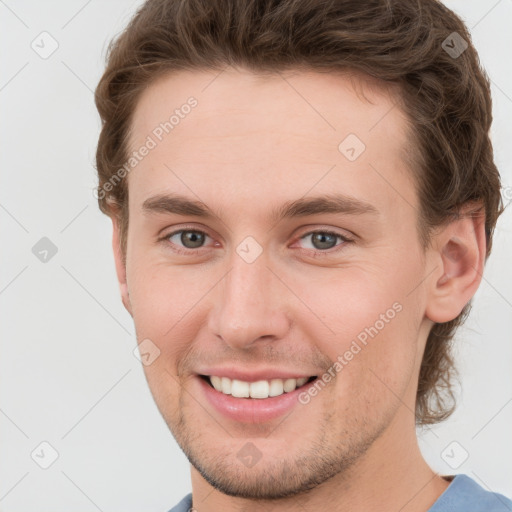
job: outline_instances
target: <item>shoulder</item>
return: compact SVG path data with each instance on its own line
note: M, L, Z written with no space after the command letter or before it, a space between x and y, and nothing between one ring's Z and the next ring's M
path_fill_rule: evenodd
M192 494L190 493L184 497L180 502L171 509L170 508L169 512L189 512L189 511L192 507Z
M448 487L429 510L428 512L462 512L470 510L473 512L512 512L512 501L504 495L486 490L474 480L465 474L457 474Z

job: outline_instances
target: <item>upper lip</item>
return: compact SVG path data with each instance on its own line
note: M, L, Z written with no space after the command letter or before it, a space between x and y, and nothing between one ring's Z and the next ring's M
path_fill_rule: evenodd
M225 367L221 368L205 368L196 372L200 375L225 377L248 382L254 382L262 380L300 378L309 378L317 375L314 373L306 373L294 370L278 369L268 369L250 370L231 367Z

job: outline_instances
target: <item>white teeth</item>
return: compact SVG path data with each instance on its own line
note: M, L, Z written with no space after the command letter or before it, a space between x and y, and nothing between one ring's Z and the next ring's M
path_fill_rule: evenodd
M269 396L272 397L281 395L284 392L283 381L282 379L273 379L270 381L269 392Z
M306 377L302 377L304 378L298 378L297 381L297 387L299 387L303 385L307 382L308 378Z
M251 383L249 392L251 398L267 398L269 395L269 385L268 381L263 380Z
M225 394L231 394L231 389L232 385L231 383L231 379L230 379L226 377L222 377L221 380L221 391Z
M249 383L247 382L241 381L234 379L231 384L231 393L234 397L243 398L248 398L249 396Z
M292 379L286 379L283 386L285 392L289 392L293 391L296 387L297 382L296 379Z
M211 376L210 379L212 384L217 391L222 391L222 380L220 377L216 376Z
M302 386L309 380L307 377L284 379L280 379L262 380L251 383L234 379L232 380L226 377L210 376L209 378L212 385L216 390L228 395L239 398L247 398L264 399L270 397L275 397L293 391L298 387Z

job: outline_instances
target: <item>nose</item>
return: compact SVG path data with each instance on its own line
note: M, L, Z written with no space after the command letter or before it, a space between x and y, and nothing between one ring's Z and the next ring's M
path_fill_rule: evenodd
M224 343L234 348L242 349L252 347L257 341L274 341L284 337L290 326L288 315L289 305L286 301L286 288L267 266L267 260L262 255L256 261L249 263L243 260L238 254L234 253L231 262L230 270L216 288L213 307L209 319L209 326L210 332L222 339Z

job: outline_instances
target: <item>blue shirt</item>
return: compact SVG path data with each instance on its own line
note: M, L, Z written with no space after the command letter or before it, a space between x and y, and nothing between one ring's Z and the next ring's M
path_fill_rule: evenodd
M512 512L512 501L501 494L488 491L478 484L476 481L464 474L457 474L453 479L448 487L440 496L433 505L427 512ZM188 512L192 505L192 494L188 494L174 507L168 512Z

